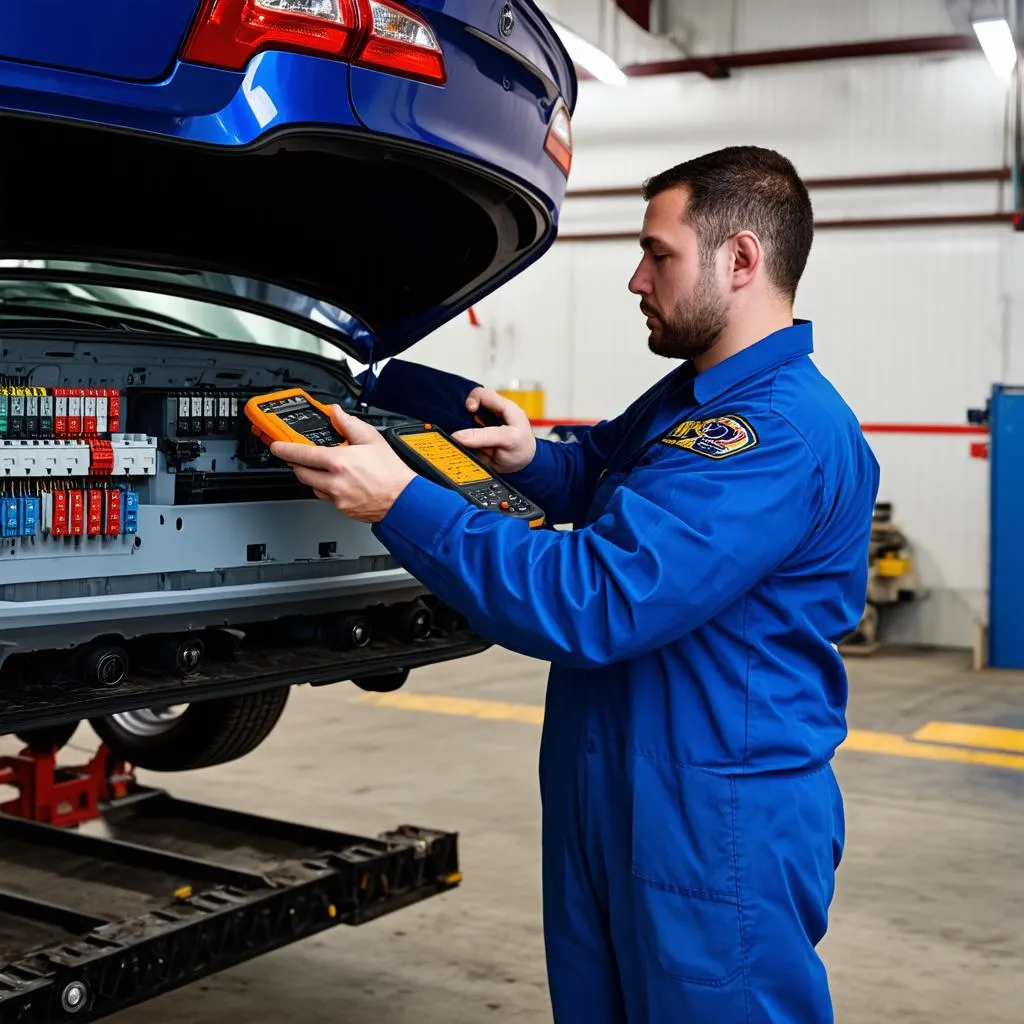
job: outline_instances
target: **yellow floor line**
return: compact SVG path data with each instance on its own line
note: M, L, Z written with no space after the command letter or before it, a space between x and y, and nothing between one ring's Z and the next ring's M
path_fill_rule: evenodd
M840 750L870 753L917 759L996 767L1024 772L1024 755L961 748L916 740L894 734L851 729ZM375 706L487 720L539 725L543 722L543 706L526 705L412 692L362 693L356 700Z
M394 692L390 693L366 693L357 698L363 703L369 703L379 706L472 718L514 722L523 724L540 725L543 720L543 707L536 705L523 705L410 692Z
M1016 729L950 722L929 722L913 734L915 740L944 744L980 748L1024 754L1024 729Z

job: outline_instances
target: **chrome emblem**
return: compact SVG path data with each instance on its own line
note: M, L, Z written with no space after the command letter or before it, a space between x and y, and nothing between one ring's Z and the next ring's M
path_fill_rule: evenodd
M506 3L501 10L499 16L498 25L500 34L504 37L510 37L516 26L516 14L511 4Z

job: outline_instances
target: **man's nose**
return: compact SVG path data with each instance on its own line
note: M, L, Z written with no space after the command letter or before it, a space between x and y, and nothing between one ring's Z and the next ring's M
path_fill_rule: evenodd
M647 276L643 271L642 267L638 267L628 284L628 288L631 293L639 295L649 294L650 290L650 285Z

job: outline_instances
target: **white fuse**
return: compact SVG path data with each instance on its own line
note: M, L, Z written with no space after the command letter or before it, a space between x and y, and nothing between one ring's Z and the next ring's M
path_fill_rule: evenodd
M109 399L105 396L101 396L96 399L96 421L97 425L96 429L98 434L105 434L108 430Z

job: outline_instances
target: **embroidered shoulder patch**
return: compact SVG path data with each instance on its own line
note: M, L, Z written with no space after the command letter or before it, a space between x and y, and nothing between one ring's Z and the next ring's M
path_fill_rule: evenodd
M755 447L758 443L756 432L746 420L736 415L725 415L703 420L687 420L680 423L661 439L661 443L690 450L706 457L718 460L733 456Z

